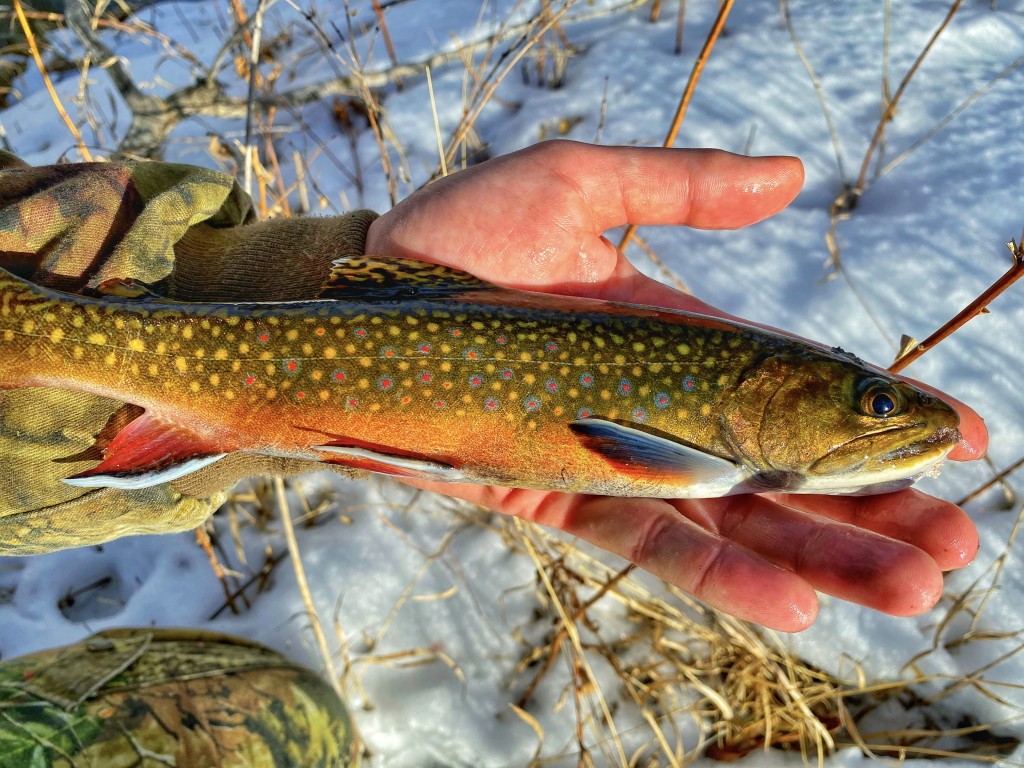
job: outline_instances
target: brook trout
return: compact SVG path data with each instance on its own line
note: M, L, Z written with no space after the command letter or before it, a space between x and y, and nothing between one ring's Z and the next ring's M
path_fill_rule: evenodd
M731 321L666 309L503 289L459 271L417 261L364 258L338 262L318 301L248 304L185 304L162 300L93 299L56 293L0 270L0 387L66 387L134 403L134 420L111 425L97 436L96 467L64 480L73 485L136 488L167 482L238 451L319 461L404 477L622 496L709 497L746 492L866 493L894 490L935 469L959 439L957 413L935 397L867 366L853 356Z

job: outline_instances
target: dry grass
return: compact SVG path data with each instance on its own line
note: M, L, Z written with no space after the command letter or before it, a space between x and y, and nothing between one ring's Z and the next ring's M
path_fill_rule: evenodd
M980 643L999 644L999 651L970 675L950 679L926 673L926 654L910 660L904 680L868 682L856 666L845 680L800 661L776 635L709 609L667 585L660 585L542 528L453 503L447 510L451 523L432 549L421 549L384 516L388 530L424 558L420 570L401 593L374 635L363 638L356 655L336 614L333 624L339 651L332 655L305 587L306 604L333 684L371 704L362 680L370 667L404 668L442 663L463 686L467 683L457 660L434 647L377 652L405 605L449 598L457 588L435 595L414 595L416 586L466 529L483 529L533 565L535 616L549 627L538 640L517 630L521 650L510 708L539 739L533 765L544 765L545 731L534 709L541 689L563 691L557 706L572 714L576 734L575 759L579 765L680 766L702 756L731 761L770 747L800 752L806 762L821 764L836 748L856 747L868 754L897 758L951 756L998 763L1017 743L1009 734L1020 720L983 724L945 703L950 696L969 690L980 701L1005 701L1003 693L1021 686L987 679L990 668L1024 649L1022 637L983 624L992 594L996 591L1021 520L1000 557L964 593L945 597L946 612L936 624L931 654ZM160 100L145 94L116 63L109 66L127 103L153 108L116 149L123 153L156 154L174 124L195 115L247 119L244 144L234 135L213 135L209 151L236 171L252 167L259 209L264 217L310 211L310 188L320 208L338 209L317 187L308 165L321 156L347 178L358 195L366 183L356 144L365 130L372 134L392 201L399 200L411 177L400 145L390 128L383 92L445 67L463 67L462 118L444 139L434 115L440 156L435 177L485 158L487 143L477 124L508 74L521 65L542 85L559 86L573 50L565 16L573 2L543 3L534 18L513 24L511 14L492 32L443 54L404 62L388 35L387 6L374 1L374 13L392 66L370 73L354 41L364 35L346 14L344 32L324 17L303 9L306 33L316 40L315 52L334 66L333 80L282 92L279 67L262 77L255 64L274 52L260 43L259 13L250 19L237 4L235 24L203 80ZM222 611L244 612L257 606L278 564L290 558L300 584L305 581L282 483L257 482L235 494L202 544L226 592ZM836 275L844 272L835 233L870 187L869 170L885 140L885 130L918 67L959 7L958 0L892 95L885 79L881 116L856 180L833 202L828 245ZM351 152L347 161L337 157L301 114L303 106L327 102ZM342 508L342 500L327 491L313 505L293 486L303 511L294 523L313 526L326 515L346 519L378 510ZM279 158L277 119L284 119L314 145L301 159L292 151L295 180L286 180ZM732 3L726 2L692 73L666 144L671 144L703 66ZM173 55L199 63L182 45L149 28L104 16L91 21L157 39ZM794 32L785 1L782 16L819 95L832 134L839 176L846 183L840 150L824 94ZM916 143L876 172L884 175L1024 60L1020 58ZM247 100L227 96L216 82L232 55L237 76L251 82ZM248 562L240 540L246 528L262 533L268 542L261 562ZM76 29L95 65L112 54L80 24ZM967 503L1022 465L1023 458L961 501ZM54 92L53 99L86 158L89 153ZM624 2L615 12L628 14L640 2ZM18 0L13 5L34 45ZM614 688L598 684L612 673ZM287 521L283 546L277 526ZM219 539L234 541L233 555ZM978 309L993 297L983 294ZM652 22L661 7L653 3Z

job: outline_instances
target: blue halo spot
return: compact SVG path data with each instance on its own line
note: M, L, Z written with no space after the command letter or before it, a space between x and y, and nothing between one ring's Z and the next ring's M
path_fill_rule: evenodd
M501 370L500 375L502 379L507 381L514 379L514 373L510 368L506 368Z
M483 379L479 374L474 374L469 377L468 382L471 387L475 388L479 388L483 383Z
M586 387L590 387L594 384L594 379L593 374L588 372L580 375L580 382L582 386Z
M476 360L480 359L480 354L478 350L473 348L467 349L464 353L464 358L468 360Z
M695 387L696 383L693 377L688 376L683 380L682 384L684 391L692 391Z
M621 379L618 388L620 395L626 396L632 394L632 385L630 381L626 379Z
M504 334L498 334L495 339L496 343L500 345L504 345L508 343L508 337Z
M497 399L489 398L485 401L484 406L485 410L490 411L496 411L499 407L499 403Z
M282 362L282 367L285 373L290 374L294 374L298 372L301 366L299 361L295 359L287 359Z
M541 406L541 402L539 398L533 397L527 397L524 401L524 406L527 412L535 412L539 410Z
M549 392L556 392L558 389L558 382L553 379L548 379L545 384L545 389Z
M386 358L393 358L397 356L397 351L392 347L386 347L382 348L379 357Z
M545 345L545 350L550 353L558 352L558 344L553 341L548 341Z
M385 391L392 389L394 386L394 379L389 376L384 376L378 379L377 384L378 389Z
M591 417L592 413L589 409L585 408L581 408L577 414L577 419L586 419Z
M647 414L645 410L640 408L634 410L632 415L634 420L639 423L645 422L647 418Z
M654 395L654 400L655 404L658 408L663 409L668 407L671 401L669 395L666 393L662 392Z
M365 328L360 327L353 330L355 337L362 338L366 337L367 332Z

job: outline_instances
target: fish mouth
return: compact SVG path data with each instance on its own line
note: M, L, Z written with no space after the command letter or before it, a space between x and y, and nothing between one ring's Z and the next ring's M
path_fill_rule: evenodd
M912 462L912 466L931 464L945 456L961 439L961 431L955 427L943 426L936 429L923 438L894 448L879 454L866 456L849 467L849 471L858 471L870 461L882 464L893 462ZM814 473L822 469L827 471L834 470L835 463L844 455L848 456L856 452L859 445L869 440L876 440L879 436L916 430L926 426L925 422L917 422L912 424L888 427L859 436L837 446L811 465L810 472Z

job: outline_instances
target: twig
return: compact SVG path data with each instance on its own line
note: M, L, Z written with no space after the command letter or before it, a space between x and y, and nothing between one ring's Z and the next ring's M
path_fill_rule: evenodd
M256 90L260 52L260 44L265 4L265 0L258 0L250 47L249 76L246 118L244 162L244 190L251 195L252 191L252 157L254 149L252 141Z
M735 0L723 0L718 15L695 62L673 120L663 145L667 148L673 145L703 69L716 41L725 25L726 20ZM624 250L632 238L636 228L636 224L629 224L626 229L618 246L618 250Z
M431 71L429 67L426 68L426 76L437 142L442 176L446 177L448 173L439 124L434 91L432 83ZM377 4L377 0L375 0L375 5Z
M1001 471L988 481L966 495L955 503L958 506L963 506L976 498L993 486L1023 466L1024 466L1024 456L1005 469Z
M854 205L866 186L866 179L871 160L884 132L886 124L892 119L898 104L908 84L933 46L935 42L945 29L961 5L962 0L955 0L943 21L939 26L902 80L881 118L865 155L857 181L850 200L850 206Z
M379 0L373 0L374 9L385 43L392 65L397 66L398 63L395 51ZM403 82L400 75L395 78L396 87L400 92L403 88Z
M279 475L274 480L274 487L283 527L296 578L305 607L311 623L323 663L331 684L340 697L344 696L322 628L312 599L298 547L291 518L283 481Z
M230 607L233 614L238 615L240 612L234 601L234 595L227 581L225 573L214 551L209 537L204 528L205 523L194 529L197 540L206 553L215 574L221 583L225 594L226 604Z
M81 154L87 162L92 162L92 156L85 144L79 131L65 110L46 69L43 62L34 36L30 27L20 0L13 0L13 7L24 34L33 58L39 69L51 99L74 138Z
M942 341L979 314L984 313L988 305L1015 282L1024 275L1024 234L1022 234L1022 242L1019 246L1014 239L1006 244L1013 256L1013 263L1009 270L964 309L922 342L904 352L889 368L889 372L899 372L916 360L928 350Z

